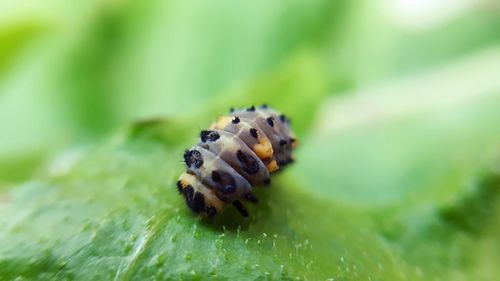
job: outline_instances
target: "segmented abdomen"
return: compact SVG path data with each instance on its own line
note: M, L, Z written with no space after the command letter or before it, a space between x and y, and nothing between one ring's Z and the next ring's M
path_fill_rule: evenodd
M203 130L200 134L200 142L184 153L184 161L188 170L181 175L177 184L180 193L185 197L187 205L196 213L206 213L209 217L221 212L227 204L233 204L245 217L249 213L239 200L244 199L255 203L257 199L251 192L253 186L270 183L270 173L275 171L293 162L292 151L296 144L295 138L290 128L290 121L287 117L264 105L258 108L252 107L241 110L231 110L230 115L221 117L207 130Z

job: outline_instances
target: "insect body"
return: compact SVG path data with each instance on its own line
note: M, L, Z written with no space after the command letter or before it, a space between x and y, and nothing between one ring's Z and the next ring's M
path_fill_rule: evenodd
M179 177L177 184L178 191L184 196L189 208L196 213L202 213L210 217L222 212L228 204L232 204L244 217L248 216L248 212L240 200L256 203L257 199L252 193L252 186L270 184L270 174L293 162L292 151L296 144L296 140L290 128L290 120L285 116L264 105L258 108L252 107L240 110L231 110L230 115L221 117L207 130L200 131L200 142L184 153L184 161L188 170Z

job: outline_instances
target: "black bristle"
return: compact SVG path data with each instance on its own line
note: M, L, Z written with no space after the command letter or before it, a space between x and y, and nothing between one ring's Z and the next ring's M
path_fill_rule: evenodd
M234 117L232 121L230 121L234 124L238 124L240 121L239 117Z
M280 121L284 123L288 120L287 119L285 115L281 114L279 117Z
M250 134L252 137L257 139L258 138L258 134L257 129L253 128L250 129Z
M271 180L272 179L268 178L264 180L263 183L265 186L269 186L271 184Z
M231 107L229 110L230 113L232 113L236 110L235 109Z
M225 194L233 193L236 189L236 182L234 178L228 173L223 171L212 171L211 177L214 182L216 186L215 187L221 192Z
M262 104L260 107L260 108L265 109L269 108L268 107L268 105L266 104Z
M211 132L207 130L202 130L200 133L200 138L202 142L206 142L209 134Z
M218 132L210 130L203 130L202 132L201 130L200 137L201 141L205 143L205 142L210 141L215 141L220 138L220 136Z
M252 112L256 111L255 110L255 106L252 105L251 107L247 108L247 111Z
M213 171L211 176L213 181L218 182L222 181L221 180L221 177L218 171Z
M240 150L237 151L237 156L238 160L242 165L243 170L249 174L253 174L258 173L259 169L259 164L255 158L251 156Z
M200 152L196 150L186 150L183 157L184 157L184 161L187 166L189 167L193 166L196 168L200 168L203 164L203 158Z
M288 142L285 140L280 140L279 143L280 146L285 146Z
M266 120L269 126L274 127L274 118L272 117L268 117Z

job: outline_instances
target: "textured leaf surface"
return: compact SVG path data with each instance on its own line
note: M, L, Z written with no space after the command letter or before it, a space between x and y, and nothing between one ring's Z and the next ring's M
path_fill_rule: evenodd
M298 279L317 280L343 276L355 279L373 277L396 278L405 268L370 230L368 221L355 211L333 205L329 202L314 198L300 190L281 175L269 190L260 190L261 203L251 209L252 218L244 221L232 210L213 221L202 221L188 212L173 186L181 167L177 161L180 149L167 148L154 142L132 140L124 144L112 145L84 153L78 160L68 158L52 169L52 176L17 189L6 198L8 203L2 208L1 265L3 277L8 279L20 276L35 278L122 279L154 277L172 279L202 280L209 276L215 279L233 279L240 276L250 279Z

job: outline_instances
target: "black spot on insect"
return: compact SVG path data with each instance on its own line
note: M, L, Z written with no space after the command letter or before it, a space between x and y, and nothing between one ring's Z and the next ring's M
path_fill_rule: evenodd
M216 213L216 208L212 206L207 206L205 211L206 211L208 217L211 218L215 216L217 212Z
M176 186L177 188L179 193L182 193L182 189L183 189L181 181L179 181L181 180L177 181Z
M254 112L255 110L255 106L252 106L246 109L248 112Z
M269 108L268 107L268 105L266 104L262 104L260 107L260 108L265 109Z
M196 168L200 168L203 164L203 158L200 152L196 150L186 150L184 154L184 161L187 166L190 167L194 166Z
M274 127L274 118L272 117L268 117L266 120L269 126Z
M259 170L259 164L255 158L240 150L237 151L237 156L238 160L242 165L243 170L249 174L254 174L258 172Z
M204 210L205 208L205 204L204 195L198 192L196 192L195 194L194 192L194 197L189 201L188 202L188 206L196 213L198 213Z
M211 177L212 179L215 183L218 190L223 193L226 194L232 193L236 191L236 183L233 177L228 173L221 171L213 171Z
M218 132L210 130L202 130L200 134L201 141L205 143L205 142L210 141L212 142L215 141L220 138L220 136Z
M221 177L219 172L217 171L213 171L211 176L213 181L218 182L222 181L221 180Z
M250 134L252 137L257 139L258 138L258 134L257 129L253 128L252 128L248 131L250 131Z
M232 119L232 123L234 124L238 124L240 122L240 118L239 117L235 117Z
M288 141L282 139L282 140L279 141L279 145L282 146L284 146L288 144Z

